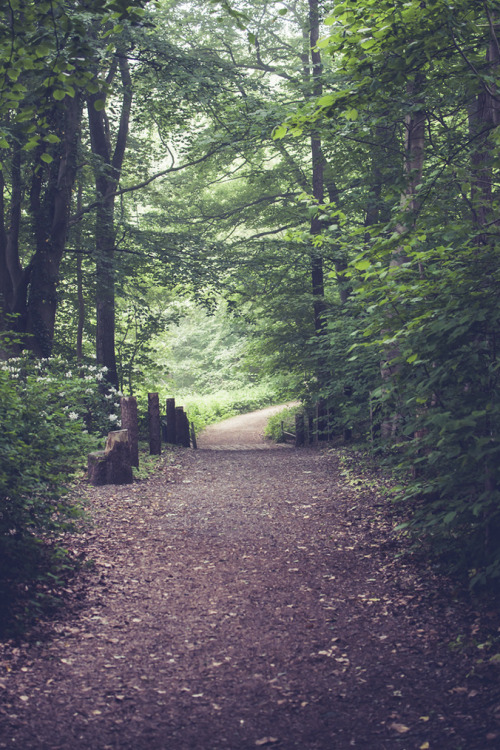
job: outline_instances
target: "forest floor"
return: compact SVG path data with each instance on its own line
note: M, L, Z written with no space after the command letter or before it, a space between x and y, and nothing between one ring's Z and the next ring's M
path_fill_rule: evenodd
M465 594L417 560L400 555L405 543L394 535L391 506L381 497L379 476L361 472L337 450L271 448L262 439L258 416L209 429L199 440L200 449L165 452L159 472L132 485L85 489L93 523L69 541L74 551L94 560L93 570L81 571L61 592L65 605L56 617L42 621L20 639L0 642L0 747L33 750L241 750L262 747L283 750L427 750L481 750L500 747L499 616L492 606L469 600Z

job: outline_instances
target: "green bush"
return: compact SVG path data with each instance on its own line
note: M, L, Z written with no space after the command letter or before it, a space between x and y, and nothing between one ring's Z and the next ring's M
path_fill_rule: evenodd
M120 422L116 413L117 393L102 393L99 387L104 377L100 368L87 368L82 372L75 372L60 360L32 360L25 358L0 362L0 555L8 557L21 546L36 537L47 537L67 529L79 512L68 498L67 488L76 470L83 466L86 454L97 447L97 438L112 425Z
M265 431L265 437L269 438L277 442L283 442L283 437L282 424L283 422L283 427L286 432L295 433L295 416L303 410L303 406L294 406L292 407L287 407L269 418Z

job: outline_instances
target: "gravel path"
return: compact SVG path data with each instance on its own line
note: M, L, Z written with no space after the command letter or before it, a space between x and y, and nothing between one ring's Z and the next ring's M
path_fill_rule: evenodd
M396 557L397 548L383 502L360 474L347 473L335 454L306 450L255 450L179 451L164 457L164 468L150 479L123 487L88 488L94 525L71 544L95 561L95 572L83 575L66 588L69 606L58 620L44 624L26 642L0 644L0 747L33 750L244 750L274 746L283 750L435 750L483 750L500 744L498 664L477 666L477 653L450 647L452 641L498 627L497 614L480 615L450 593L434 575Z
M236 416L210 426L202 432L198 439L198 448L209 450L237 450L254 449L263 450L280 449L284 447L290 447L282 444L278 444L264 438L264 431L270 417L283 409L285 406L273 406L247 414ZM290 402L289 406L294 405Z

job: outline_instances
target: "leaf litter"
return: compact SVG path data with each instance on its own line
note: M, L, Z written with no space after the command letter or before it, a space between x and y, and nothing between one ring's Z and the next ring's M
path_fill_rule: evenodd
M499 626L497 611L478 608L447 581L415 560L398 556L405 544L393 534L394 521L374 489L362 481L348 481L335 453L306 450L180 451L166 455L160 472L129 487L87 488L93 524L67 542L75 552L95 561L93 571L82 572L61 594L65 604L57 619L42 621L20 641L0 642L0 748L64 750L130 748L137 750L232 750L271 745L288 750L341 750L353 747L394 749L435 747L483 750L500 742L499 666L489 653L478 653L476 642L490 643Z

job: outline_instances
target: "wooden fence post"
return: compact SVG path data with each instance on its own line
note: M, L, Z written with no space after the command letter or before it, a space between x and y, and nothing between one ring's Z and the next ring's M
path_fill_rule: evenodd
M128 431L128 439L131 461L132 466L139 467L138 434L137 401L135 397L122 397L120 402L121 408L121 426Z
M150 450L150 455L161 455L161 428L159 402L159 398L158 393L148 393L149 440Z
M176 415L175 398L166 398L166 442L170 444L176 444Z
M189 424L187 417L182 406L175 408L176 422L176 444L185 447L190 447Z
M295 415L295 447L300 447L304 445L305 441L305 434L304 413L300 412Z
M191 441L193 449L197 450L197 442L196 438L195 427L193 422L191 422L190 425L190 433Z

